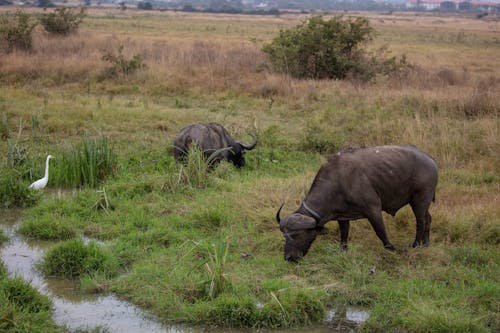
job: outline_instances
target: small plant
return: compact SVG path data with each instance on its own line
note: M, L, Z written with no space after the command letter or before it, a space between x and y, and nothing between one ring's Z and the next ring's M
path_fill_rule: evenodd
M77 31L85 16L85 8L81 7L79 12L75 13L72 9L64 7L58 8L53 12L40 14L42 15L39 18L40 23L48 33L55 35L68 35Z
M139 70L145 68L146 66L143 61L142 55L138 54L133 55L131 59L127 59L123 53L124 46L120 45L118 49L118 53L116 54L113 52L108 50L104 50L101 58L102 60L110 63L111 67L106 70L103 77L108 77L113 78L119 76L127 76L133 74Z
M117 156L111 149L108 144L107 140L104 136L94 140L89 139L85 136L83 136L81 143L58 155L58 162L54 167L53 175L50 180L57 185L70 186L84 186L95 187L106 178L115 174L117 166Z
M207 259L207 260L203 267L204 267L209 279L204 282L207 296L211 299L215 299L219 295L231 288L231 282L228 278L226 272L226 262L229 250L229 244L226 242L218 242L216 243L207 244L204 249Z
M220 152L220 150L215 151L214 153L207 158L200 147L197 145L193 145L187 153L183 161L183 164L174 165L165 184L163 185L163 189L167 189L174 190L183 185L193 188L205 188L212 184L214 178L210 172L212 168L211 163Z
M38 23L33 19L31 14L18 10L14 14L6 13L0 15L0 44L7 52L11 52L13 49L17 49L27 51L31 50L33 48L32 35L33 30Z
M28 155L26 150L27 149L17 144L9 142L8 147L7 157L8 165L12 168L16 168L21 166L24 165L27 159Z
M80 239L73 239L57 245L46 252L41 268L46 275L73 278L85 275L101 274L110 277L116 275L118 270L118 263L115 257L109 252L94 242L86 244Z

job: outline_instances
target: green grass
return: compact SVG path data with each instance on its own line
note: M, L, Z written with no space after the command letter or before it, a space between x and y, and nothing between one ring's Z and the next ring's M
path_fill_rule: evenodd
M2 265L0 265L0 331L7 333L28 332L58 332L62 330L56 326L51 318L51 310L50 312L51 303L48 297L40 294L26 282L19 278L9 278L6 274Z
M4 208L23 207L27 207L35 205L40 197L39 193L28 189L29 182L22 179L15 169L7 168L2 168L0 176L0 207Z

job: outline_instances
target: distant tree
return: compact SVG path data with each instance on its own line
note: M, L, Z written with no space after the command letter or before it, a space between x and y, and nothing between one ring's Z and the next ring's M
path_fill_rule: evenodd
M84 0L84 4L86 7L90 7L91 5L91 0Z
M153 8L153 6L151 2L147 1L142 1L138 3L137 8L143 10L152 10Z
M0 0L0 6L3 6L12 5L12 1L8 0Z

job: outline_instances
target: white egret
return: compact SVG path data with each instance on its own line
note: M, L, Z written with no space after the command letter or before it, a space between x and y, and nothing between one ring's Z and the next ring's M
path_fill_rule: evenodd
M29 187L31 189L37 190L45 188L48 182L49 174L49 161L51 158L55 158L51 155L48 155L46 159L46 165L44 177L32 183Z

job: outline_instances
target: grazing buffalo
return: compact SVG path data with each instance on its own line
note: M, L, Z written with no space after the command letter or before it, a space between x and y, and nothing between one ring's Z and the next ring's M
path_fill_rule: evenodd
M309 191L299 208L292 214L280 219L281 205L275 217L285 238L284 256L287 261L295 261L305 255L318 234L323 234L328 231L323 225L331 220L337 220L339 224L341 243L342 247L347 248L349 226L350 220L367 218L386 249L395 250L387 237L382 216L382 210L394 216L398 210L409 203L416 218L416 235L413 247L421 245L427 246L429 242L429 234L431 222L431 216L428 210L431 203L434 199L438 176L438 169L435 161L430 156L413 146L397 146L393 145L356 149L345 149L332 156L322 166L317 174Z
M256 138L252 135L254 141L247 146L234 140L222 125L215 123L209 123L207 124L193 124L182 129L180 133L174 141L174 158L180 160L185 157L189 149L193 144L197 144L204 153L205 157L209 158L212 165L218 163L224 159L228 160L238 167L245 166L245 160L244 156L245 150L251 150L256 146L257 142Z

